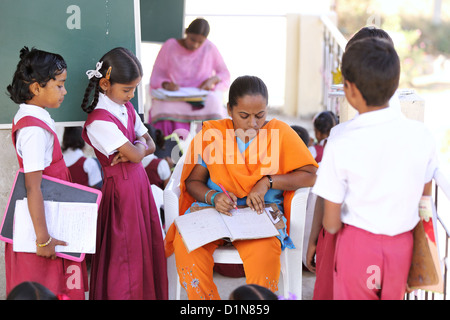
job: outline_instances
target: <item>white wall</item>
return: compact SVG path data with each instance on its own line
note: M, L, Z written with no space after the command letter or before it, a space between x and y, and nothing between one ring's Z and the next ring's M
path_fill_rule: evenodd
M323 0L311 2L303 0L280 0L276 1L270 0L229 0L225 1L213 0L186 0L185 7L185 27L198 16L207 19L211 26L209 38L219 49L230 71L232 80L241 75L249 74L261 77L268 87L269 93L269 106L276 108L285 107L285 87L291 83L286 83L286 69L290 70L291 66L286 63L287 31L287 14L311 14L316 15L329 11L331 0ZM161 44L142 43L142 61L144 69L144 86L148 84L154 60ZM303 29L304 34L309 32ZM149 108L149 102L145 108ZM317 41L322 41L320 37Z

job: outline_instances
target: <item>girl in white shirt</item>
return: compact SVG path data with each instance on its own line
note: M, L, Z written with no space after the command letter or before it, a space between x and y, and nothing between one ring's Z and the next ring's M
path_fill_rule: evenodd
M41 184L43 174L71 182L70 174L64 162L58 139L55 130L55 125L46 108L56 109L61 105L67 92L64 86L67 77L66 64L64 60L60 55L24 47L20 52L20 59L12 83L7 88L11 98L16 103L21 105L14 118L12 126L12 138L16 151L19 164L25 174L25 185L27 192L28 207L33 224L36 238L36 254L14 252L12 244L6 243L5 248L6 287L7 293L19 284L25 281L35 281L40 283L56 294L66 294L71 299L84 299L84 294L87 289L87 275L85 262L76 262L56 257L55 246L60 245L66 245L63 241L53 238L47 228ZM79 286L68 286L68 281L75 269L80 276Z
M86 157L83 150L85 146L85 141L83 140L81 135L82 131L82 127L65 127L62 142L62 150L65 162L68 167L72 177L72 181L79 184L100 189L102 185L102 176L101 169L95 158L90 157Z
M94 148L95 153L101 164L104 175L104 181L102 189L103 196L99 210L97 240L97 250L92 262L90 299L117 299L122 300L167 299L167 281L166 264L161 227L157 209L146 173L141 162L144 157L154 152L156 146L129 100L133 98L136 87L140 84L143 74L141 64L134 54L125 48L115 48L104 55L97 64L97 69L86 72L90 80L81 108L89 114L83 130L83 139ZM89 104L89 97L93 90L95 99Z

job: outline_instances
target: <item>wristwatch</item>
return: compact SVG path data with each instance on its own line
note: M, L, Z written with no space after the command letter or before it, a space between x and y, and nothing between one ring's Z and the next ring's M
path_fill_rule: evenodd
M268 178L270 185L269 189L272 189L273 181L272 177L270 175L266 175L267 179Z

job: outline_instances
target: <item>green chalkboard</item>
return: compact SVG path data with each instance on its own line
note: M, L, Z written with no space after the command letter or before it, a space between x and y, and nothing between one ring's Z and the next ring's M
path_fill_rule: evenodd
M136 53L137 44L136 37L140 32L139 14L135 14L135 7L139 7L139 0L1 0L0 11L0 126L4 128L10 125L18 107L7 95L6 86L10 84L19 59L19 51L23 46L34 47L46 51L54 52L62 55L68 65L66 87L68 92L62 105L57 109L48 111L56 122L70 122L85 121L87 116L82 110L80 106L88 80L85 72L89 69L95 69L96 62L110 49L120 46L125 47ZM138 100L137 93L131 102L138 110Z
M140 0L141 40L148 42L164 42L170 38L182 38L184 31L184 0Z

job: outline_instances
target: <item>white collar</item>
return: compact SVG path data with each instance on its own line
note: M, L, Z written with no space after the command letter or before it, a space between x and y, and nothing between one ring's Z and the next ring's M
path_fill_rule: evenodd
M48 111L44 108L35 105L27 104L24 103L19 105L19 110L14 118L14 123L16 123L22 118L26 116L32 116L39 119L43 121L54 131L55 131L55 124Z
M387 107L382 109L374 111L366 112L362 114L357 114L348 125L349 128L365 127L382 123L385 123L399 118L404 117L400 110L393 108Z
M118 104L110 99L106 94L100 93L99 96L99 100L97 105L98 107L106 110L111 112L115 114L117 113L122 114L127 112L126 109L125 105L121 104L123 105Z
M76 149L68 148L67 150L63 152L63 155L66 165L69 166L73 165L76 162L82 157L85 155L81 149Z

